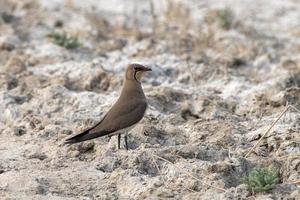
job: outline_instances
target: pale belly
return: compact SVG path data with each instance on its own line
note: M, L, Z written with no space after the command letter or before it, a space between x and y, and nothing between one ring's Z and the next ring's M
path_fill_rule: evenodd
M119 134L128 134L130 130L131 130L138 124L135 124L131 126L123 129L121 129L115 132L109 134L106 136L111 136Z

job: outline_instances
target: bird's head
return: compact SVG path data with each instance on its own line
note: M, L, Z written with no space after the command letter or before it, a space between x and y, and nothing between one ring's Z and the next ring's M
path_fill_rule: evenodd
M142 77L144 73L148 71L152 71L151 68L144 66L140 64L129 64L126 73L126 78L127 80L131 80L136 81L140 83Z

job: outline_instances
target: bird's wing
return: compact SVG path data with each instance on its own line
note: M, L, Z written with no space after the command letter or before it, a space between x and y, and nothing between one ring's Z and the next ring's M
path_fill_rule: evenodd
M107 114L100 124L98 124L95 128L90 131L92 133L103 132L108 132L108 134L114 132L131 126L135 124L140 121L143 117L147 106L147 103L144 101L132 101L128 100L130 101L123 104L123 105L116 103ZM102 136L102 134L99 135Z
M109 111L101 121L93 127L77 135L66 140L65 144L66 143L70 144L80 142L91 139L104 136L125 128L129 127L139 122L143 118L147 105L146 101L130 101L123 104L116 103Z

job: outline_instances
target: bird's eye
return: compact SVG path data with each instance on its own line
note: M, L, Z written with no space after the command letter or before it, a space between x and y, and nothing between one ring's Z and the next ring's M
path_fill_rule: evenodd
M143 70L139 67L134 67L134 70L136 71L140 71Z

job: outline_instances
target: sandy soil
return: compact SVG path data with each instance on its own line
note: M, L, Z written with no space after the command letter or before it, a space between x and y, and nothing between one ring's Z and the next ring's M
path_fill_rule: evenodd
M151 1L93 0L86 1L72 0L58 1L10 0L0 0L0 199L51 199L55 200L88 199L300 199L299 181L300 177L300 113L293 108L300 109L300 2L296 0L281 0L265 1L256 0L196 1ZM144 78L143 85L149 104L146 116L129 136L129 151L116 149L117 138L102 138L70 146L61 144L66 138L98 122L120 94L126 64L137 62L151 66L154 71ZM268 194L260 193L256 194L249 191L243 180L253 168L273 166L280 170L280 183ZM81 45L73 50L56 45L47 35L54 32L65 32L78 38ZM285 108L287 104L292 106L248 157L244 157Z

